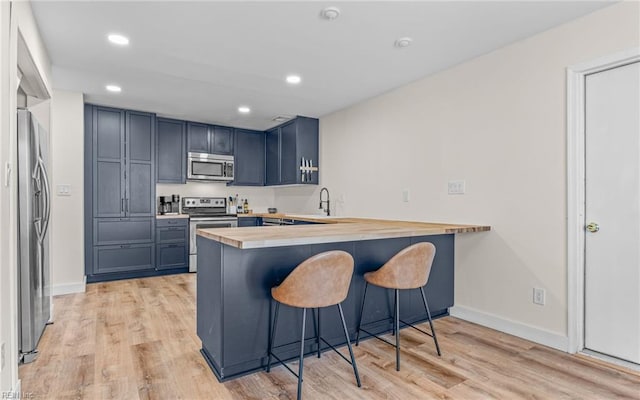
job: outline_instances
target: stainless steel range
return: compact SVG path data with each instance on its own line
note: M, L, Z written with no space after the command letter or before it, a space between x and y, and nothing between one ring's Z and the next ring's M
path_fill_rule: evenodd
M182 200L182 212L189 215L190 219L189 225L190 229L190 244L189 271L193 272L197 271L197 256L196 229L213 228L237 227L237 215L227 213L227 202L226 198L216 197L184 197Z

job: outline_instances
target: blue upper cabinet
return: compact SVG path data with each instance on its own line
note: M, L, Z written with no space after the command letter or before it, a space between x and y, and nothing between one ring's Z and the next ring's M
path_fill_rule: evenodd
M215 126L210 127L211 152L211 153L216 154L234 155L234 129L229 127Z
M157 150L156 161L157 183L186 183L186 122L163 118L157 118Z
M266 158L265 163L265 185L280 185L280 132L279 127L266 132L265 137L266 147L265 154Z
M235 129L235 153L235 175L233 185L256 186L263 186L265 179L265 133L263 132L240 129Z
M214 126L193 122L187 122L187 146L189 152L195 152L215 154L233 155L233 128L220 126Z
M125 112L122 110L104 107L95 106L87 108L87 118L91 118L90 133L92 142L93 174L92 178L93 202L93 217L125 217L126 186L125 181Z
M99 218L110 217L138 217L155 215L155 118L154 114L95 106L89 106L92 120L91 132L93 147L93 177L92 181L93 191L93 217Z
M319 150L319 125L317 119L305 117L298 117L266 132L266 185L318 184Z
M125 209L127 216L133 217L152 216L156 215L155 202L155 151L156 123L154 114L132 111L126 111L126 165L125 172L126 196Z
M207 125L193 122L187 122L188 147L188 151L191 152L210 153L209 136L209 129Z

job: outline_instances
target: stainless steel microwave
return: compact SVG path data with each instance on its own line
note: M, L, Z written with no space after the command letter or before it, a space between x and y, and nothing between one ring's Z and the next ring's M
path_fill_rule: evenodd
M188 152L188 158L187 179L193 181L234 181L234 156L211 154L204 153Z

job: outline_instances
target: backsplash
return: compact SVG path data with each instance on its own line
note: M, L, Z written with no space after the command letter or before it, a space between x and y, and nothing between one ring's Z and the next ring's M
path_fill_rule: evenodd
M212 183L188 182L185 184L156 184L156 196L165 196L174 194L178 194L182 197L226 197L238 195L239 198L247 198L249 202L249 208L256 212L266 212L268 207L276 207L275 200L274 189L270 187L241 187L227 186L222 183Z

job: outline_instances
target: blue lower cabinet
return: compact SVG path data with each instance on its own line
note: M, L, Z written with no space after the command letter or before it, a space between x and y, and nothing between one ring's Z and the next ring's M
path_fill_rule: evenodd
M156 233L156 270L161 271L172 269L188 269L189 251L189 228L188 224L189 220L185 218L172 218L168 219L158 219Z
M188 267L188 244L184 242L180 243L166 244L156 245L156 269L162 270Z
M239 217L238 220L238 227L247 227L258 226L262 226L262 218L260 217Z
M105 246L96 246L94 249L94 264L95 272L99 274L107 273L126 272L146 270L152 270L155 268L154 255L154 243L146 244L128 244Z

